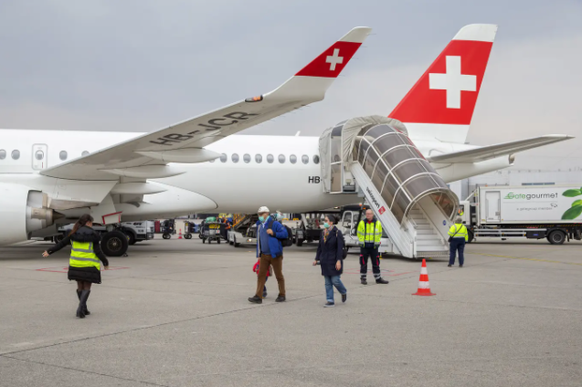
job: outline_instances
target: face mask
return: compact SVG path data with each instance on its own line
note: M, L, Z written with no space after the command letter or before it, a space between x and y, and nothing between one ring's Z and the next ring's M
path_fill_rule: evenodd
M324 226L326 229L330 227L330 225L326 222L325 221Z
M259 216L259 220L260 222L264 222L265 220L263 216Z

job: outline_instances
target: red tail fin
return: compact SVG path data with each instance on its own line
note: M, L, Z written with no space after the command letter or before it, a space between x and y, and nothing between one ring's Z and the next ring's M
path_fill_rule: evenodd
M388 117L404 122L412 136L424 138L438 138L444 141L464 142L466 137L478 96L497 29L495 25L476 24L463 27L456 35Z

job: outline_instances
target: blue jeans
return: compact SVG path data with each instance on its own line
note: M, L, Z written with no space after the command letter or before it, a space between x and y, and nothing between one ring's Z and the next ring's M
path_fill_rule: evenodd
M324 276L325 280L326 296L328 302L334 303L334 292L333 287L335 286L339 293L343 295L347 293L347 291L340 278L340 276Z
M454 237L456 238L452 238L452 240L450 243L450 254L449 265L454 265L455 263L456 253L458 250L459 259L459 263L461 267L464 263L464 252L465 244L466 242L464 237L460 238Z

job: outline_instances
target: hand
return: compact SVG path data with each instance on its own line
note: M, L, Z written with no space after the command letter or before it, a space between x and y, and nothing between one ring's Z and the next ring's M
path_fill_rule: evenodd
M341 261L338 260L336 263L336 270L339 271L341 270Z
M267 234L272 236L273 234L274 236L273 230L269 229L267 230Z
M44 251L42 254L43 257L48 257L50 254L49 255L48 251Z
M106 270L109 270L109 266L104 266L105 271Z
M315 259L313 262L313 266L316 266L317 265L317 261Z

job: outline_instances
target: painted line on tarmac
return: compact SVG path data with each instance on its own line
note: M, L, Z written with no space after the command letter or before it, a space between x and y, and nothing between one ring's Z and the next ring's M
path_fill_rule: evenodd
M552 263L553 263L582 266L582 263L572 262L567 262L551 260L534 258L524 257L507 256L503 255L488 254L480 253L470 253L473 255L487 256L511 259L525 260L541 262Z

